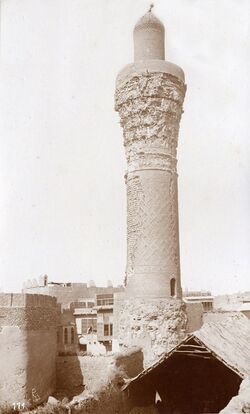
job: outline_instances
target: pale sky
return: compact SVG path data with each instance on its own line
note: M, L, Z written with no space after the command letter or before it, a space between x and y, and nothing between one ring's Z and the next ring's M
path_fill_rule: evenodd
M105 284L108 278L116 284L123 282L126 263L126 190L123 176L126 166L121 129L118 116L114 109L115 78L119 70L133 59L132 29L138 18L147 11L150 1L138 0L1 0L0 171L0 286L5 291L19 291L23 281L47 273L50 280L83 282L94 279L97 284ZM250 290L250 98L250 4L249 0L156 0L154 12L166 26L166 58L182 67L186 74L187 91L180 131L178 154L180 234L182 286L194 289L211 289L215 294Z

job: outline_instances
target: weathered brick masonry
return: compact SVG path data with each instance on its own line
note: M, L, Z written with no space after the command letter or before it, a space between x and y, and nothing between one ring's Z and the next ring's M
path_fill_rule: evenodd
M144 366L146 367L159 358L164 353L176 346L185 335L187 320L184 303L180 300L172 299L150 299L135 298L131 299L125 299L123 305L119 318L119 330L118 339L120 343L127 347L133 345L142 346L144 354Z

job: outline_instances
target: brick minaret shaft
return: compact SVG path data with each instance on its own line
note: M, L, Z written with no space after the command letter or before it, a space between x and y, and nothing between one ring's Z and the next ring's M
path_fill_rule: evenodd
M159 298L181 298L178 215L177 173L176 168L177 156L178 133L186 87L184 80L184 74L181 68L165 60L164 26L150 11L139 20L134 29L134 63L127 66L119 73L116 83L115 110L119 112L121 125L123 129L124 144L127 161L126 183L127 187L127 258L126 281L126 296L132 298L140 297Z

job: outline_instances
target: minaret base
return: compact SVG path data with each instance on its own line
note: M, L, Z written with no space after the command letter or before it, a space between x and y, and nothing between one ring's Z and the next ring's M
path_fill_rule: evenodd
M121 347L125 347L138 346L142 348L144 356L144 367L146 368L161 357L165 353L169 351L179 343L185 336L187 321L187 316L185 310L185 305L182 300L177 299L131 298L125 298L117 299L116 305L118 305L116 317L117 317L115 335Z

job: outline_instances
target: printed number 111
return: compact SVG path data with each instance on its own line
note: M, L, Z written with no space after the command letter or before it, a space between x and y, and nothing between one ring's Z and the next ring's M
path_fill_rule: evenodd
M16 410L26 409L25 408L25 403L21 403L20 402L16 403L11 404L13 405L13 409Z

